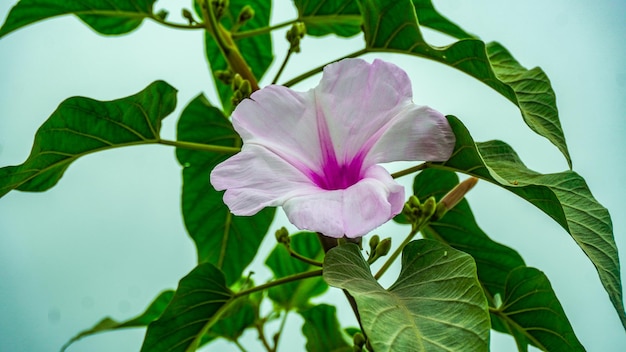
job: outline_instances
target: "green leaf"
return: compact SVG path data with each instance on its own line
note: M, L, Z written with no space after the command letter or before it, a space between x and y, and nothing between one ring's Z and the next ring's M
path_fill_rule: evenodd
M545 351L585 351L584 347L579 342L546 276L540 271L534 268L520 267L513 270L507 279L502 305L493 313L502 319L508 325L509 329L521 332L526 339L530 343ZM520 338L518 332L516 339Z
M27 160L21 165L0 168L0 198L14 188L22 191L41 192L54 186L72 162L83 155L119 147L158 143L162 119L174 110L176 103L176 90L163 81L156 81L142 91L132 96L108 102L104 102L82 97L75 97L65 100L38 130L35 135L33 147Z
M322 0L318 1L300 0L294 0L294 4L298 11L298 20L305 23L307 34L314 36L322 36L330 34L335 34L342 37L349 37L357 34L361 32L362 17L356 0Z
M342 331L336 316L336 307L325 304L321 304L299 311L299 313L305 321L302 328L302 331L307 340L306 347L307 352L349 352L353 351L352 346L345 339L345 335Z
M247 328L253 326L256 318L255 312L257 308L257 304L247 297L243 297L234 302L233 304L224 314L222 318L218 321L212 327L208 333L208 335L214 338L218 337L222 337L228 340L233 341L237 340Z
M179 162L183 167L182 209L185 227L197 246L198 262L208 262L214 264L224 272L228 286L239 279L244 269L253 259L273 219L275 208L267 208L253 216L241 217L232 215L222 200L223 192L218 192L210 185L209 178L210 171L219 163L225 160L229 155L211 152L177 148L176 153ZM178 140L182 141L229 146L239 146L241 142L230 122L219 109L212 106L202 94L193 100L184 110L178 123Z
M426 226L422 231L425 237L436 240L472 255L477 265L477 273L491 307L495 309L499 305L497 297L504 298L510 290L512 277L517 277L518 269L526 266L523 260L515 250L493 241L477 226L467 200L462 200L441 219ZM524 315L513 315L509 316L499 311L491 313L492 328L498 331L510 334L517 340L518 345L526 347L529 342L538 347L553 346L555 336L569 345L548 350L571 350L569 346L581 345L576 338L565 314L547 279L544 276L541 280L542 294L550 300L533 299L526 307L530 311L551 310L548 316L535 316L542 321L533 322ZM422 201L431 196L440 199L460 182L454 172L427 168L416 176L413 187L414 193ZM540 324L542 332L538 333L533 324ZM536 272L531 268L524 268L529 272Z
M243 38L235 42L244 59L251 69L254 76L259 80L263 77L273 60L271 36L267 34ZM230 0L229 11L226 12L220 22L227 29L231 29L237 19L238 14L244 6L249 5L254 9L255 13L254 17L243 25L239 30L245 31L268 27L271 10L271 2L266 0ZM223 55L214 38L209 33L205 33L205 51L212 72L227 70L228 65ZM233 110L231 99L233 92L231 86L215 79L216 86L222 105L224 111L228 114Z
M525 264L522 258L515 250L491 240L480 228L474 218L473 214L467 201L463 199L441 219L426 226L421 232L428 238L433 239L469 254L473 257L476 263L479 280L487 292L491 302L495 294L503 294L506 281L509 274L512 270ZM438 201L459 183L458 176L453 172L435 169L425 169L415 177L413 188L414 193L422 202L433 195Z
M105 1L99 0L21 0L11 9L5 23L0 30L0 38L13 31L41 20L61 15L74 14L99 33L109 35L117 35L127 33L138 27L144 19L153 17L153 5L156 0L109 0Z
M364 20L364 28L367 52L389 52L402 53L430 59L453 67L472 76L486 84L518 106L525 122L533 131L551 141L563 154L571 168L571 161L559 119L554 92L546 75L540 68L526 69L522 66L498 43L487 44L477 39L465 39L445 47L434 47L425 42L419 27L412 0L387 1L383 0L363 0L361 3Z
M295 309L305 309L309 304L310 299L323 293L328 287L321 277L317 277L306 280L300 280L273 287L269 289L268 294L269 298L287 310ZM318 268L291 257L287 249L281 244L277 244L268 257L265 263L272 271L276 279L313 270ZM309 232L302 232L291 236L290 247L297 253L314 260L322 260L324 253L316 234Z
M626 327L626 315L624 309L620 273L619 258L613 234L611 219L607 210L594 198L582 177L572 171L544 175L527 168L512 148L502 141L493 141L482 143L475 143L467 130L456 117L447 116L456 137L456 147L451 157L446 163L428 163L431 167L461 172L481 178L507 189L533 204L559 223L572 237L596 267L600 278L624 326Z
M463 29L440 14L434 7L431 0L412 0L420 26L425 26L456 38L459 39L474 38L474 36L464 31Z
M489 321L488 306L476 275L476 266L469 255L431 240L418 240L410 243L403 250L402 269L396 282L387 290L381 287L371 274L369 266L362 256L357 245L347 244L332 249L326 254L323 277L330 285L348 290L356 301L364 330L375 352L395 351L487 351L489 346Z
M141 352L158 352L162 351L173 352L179 352L195 351L203 336L228 308L233 301L233 294L226 285L223 273L211 263L203 263L194 268L189 274L180 280L179 285L174 296L160 318L150 323L142 347Z
M168 290L159 294L157 298L149 305L145 312L134 318L123 322L118 322L108 317L103 319L92 328L81 332L70 340L62 347L61 351L65 351L71 344L85 337L98 333L125 328L140 327L146 326L150 323L158 318L163 312L174 296L174 291Z

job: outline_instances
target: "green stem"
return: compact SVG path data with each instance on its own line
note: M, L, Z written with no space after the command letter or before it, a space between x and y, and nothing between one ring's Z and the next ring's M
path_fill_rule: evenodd
M405 239L401 244L385 262L379 270L374 276L377 281L389 268L401 253L404 248L415 236L428 222L428 220L425 220L418 224L414 224L411 231Z
M290 256L296 259L313 266L322 267L323 265L322 263L306 257L294 251L288 246L286 246L286 247L290 254Z
M189 149L193 150L214 152L226 154L235 154L239 152L241 148L223 146L206 144L197 143L180 141L173 141L169 140L159 139L157 143L165 145L173 146L177 148Z
M234 339L236 340L233 340L234 344L240 349L240 351L244 352L248 352L247 351L241 344L238 339Z
M285 68L288 61L293 51L290 48L287 53L287 54L280 67L276 75L271 84L276 84L280 76Z
M289 87L322 71L324 67L333 62L339 61L346 58L352 58L360 56L368 52L366 48L360 50L325 64L319 66L296 77L284 83L283 86Z
M428 167L428 163L424 163L417 165L397 172L390 175L393 179L408 175L413 173L424 169Z
M201 29L205 27L205 23L199 23L187 25L185 24L180 24L166 21L157 16L152 16L148 18L150 18L156 22L165 26L178 29Z
M280 338L284 329L284 328L289 311L285 311L284 314L283 318L280 325L279 329L275 335L274 336L274 343L273 352L277 351L278 346Z
M261 291L272 287L281 285L286 283L303 279L310 278L322 275L322 269L318 270L310 271L289 276L272 281L267 283L244 290L238 292L234 294L233 298L236 298L251 294L255 292Z
M274 30L282 28L290 25L297 22L299 20L296 19L288 21L276 25L240 32L232 33L232 40L239 40L245 38L256 36L264 34L269 33Z

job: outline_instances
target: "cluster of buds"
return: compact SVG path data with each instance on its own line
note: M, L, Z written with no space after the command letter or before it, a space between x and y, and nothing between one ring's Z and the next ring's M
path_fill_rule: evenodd
M369 255L367 261L370 265L374 263L379 258L388 254L391 248L391 238L386 238L381 241L378 235L373 235L370 239L369 244L370 248Z
M291 28L287 31L286 36L287 41L290 43L290 51L298 53L300 52L300 42L306 33L306 28L304 22L298 22L293 24Z
M420 224L430 219L435 213L437 209L437 203L434 197L430 197L422 204L416 195L412 195L403 207L402 214L406 217L408 221L414 224Z
M410 222L414 224L420 224L426 221L436 221L440 219L451 209L457 205L476 184L478 179L474 177L470 177L457 185L449 192L437 203L434 197L430 197L422 204L416 196L411 196L403 208L402 213L407 219Z
M212 0L211 3L211 7L212 5L214 15L217 20L219 20L227 10L229 6L229 0Z
M233 106L237 106L243 99L247 98L251 95L252 91L250 81L244 79L238 74L233 75L232 83L233 95L231 99Z

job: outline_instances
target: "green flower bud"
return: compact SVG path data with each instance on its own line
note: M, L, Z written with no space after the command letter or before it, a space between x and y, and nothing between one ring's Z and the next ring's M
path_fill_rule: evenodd
M391 238L384 238L379 244L376 249L376 251L377 257L381 257L386 255L390 252L392 241L391 243Z
M275 233L275 237L278 243L283 243L281 244L289 245L290 241L289 233L287 229L284 227L279 228Z
M434 197L429 197L424 203L421 207L422 213L422 219L425 220L429 219L435 212L437 207L437 203Z
M249 5L245 5L240 12L238 16L238 21L236 22L240 25L253 18L255 13L254 9Z
M191 25L197 22L195 20L193 17L193 15L190 10L189 10L185 8L183 9L182 10L182 16L189 21L190 26Z
M300 52L300 41L306 33L306 28L303 22L298 22L293 24L291 28L287 31L286 36L287 41L290 43L290 51L296 52Z
M373 253L378 245L380 241L380 239L378 235L373 235L370 239L369 243L370 251L371 252Z
M353 339L354 346L355 348L358 347L360 352L361 351L366 342L364 335L360 332L358 332L354 334ZM357 351L356 348L355 351Z
M169 12L163 9L161 10L160 10L156 13L156 17L157 17L162 20L165 20L169 14Z

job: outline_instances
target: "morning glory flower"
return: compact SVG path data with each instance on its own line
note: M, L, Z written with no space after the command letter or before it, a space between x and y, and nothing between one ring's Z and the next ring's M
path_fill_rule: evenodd
M233 126L243 140L242 150L213 169L210 180L216 190L226 190L223 200L234 215L253 215L265 207L282 206L290 222L300 229L318 232L330 237L360 237L386 222L402 210L405 199L404 188L393 180L388 171L376 164L397 161L445 161L450 157L456 140L445 117L430 107L414 105L410 80L404 71L391 63L375 60L372 64L360 59L345 59L325 67L319 86L306 92L297 92L283 86L271 85L257 91L238 105L232 115Z

